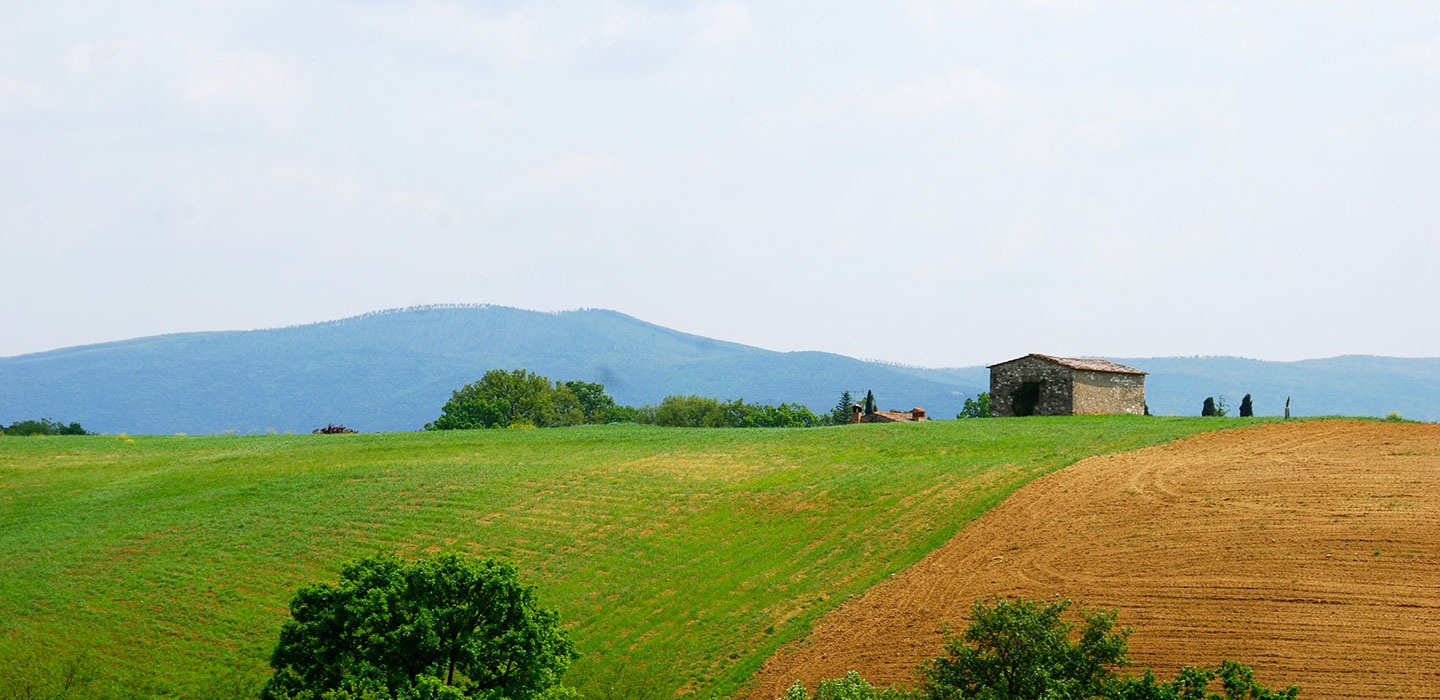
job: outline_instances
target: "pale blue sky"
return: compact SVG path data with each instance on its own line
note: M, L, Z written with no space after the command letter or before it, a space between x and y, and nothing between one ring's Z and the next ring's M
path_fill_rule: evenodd
M992 2L550 2L0 2L0 295L0 356L165 332L279 326L420 303L490 302L539 310L607 307L685 331L782 350L815 349L924 365L978 365L1032 352L1134 356L1220 353L1283 360L1351 353L1440 356L1440 8L1431 2L1009 0Z

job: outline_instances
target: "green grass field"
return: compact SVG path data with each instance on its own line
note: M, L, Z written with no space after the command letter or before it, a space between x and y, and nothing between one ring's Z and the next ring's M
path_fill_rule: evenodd
M9 678L57 675L71 664L96 678L89 697L244 697L268 678L268 658L293 591L306 582L334 579L342 562L382 548L410 555L449 549L513 559L539 588L542 601L558 609L584 655L566 678L591 698L721 697L738 689L778 645L802 635L817 616L887 575L912 564L970 520L1031 479L1089 455L1150 445L1200 431L1240 425L1238 419L1091 417L1002 419L784 430L714 430L597 426L550 430L342 435L0 438L0 671Z

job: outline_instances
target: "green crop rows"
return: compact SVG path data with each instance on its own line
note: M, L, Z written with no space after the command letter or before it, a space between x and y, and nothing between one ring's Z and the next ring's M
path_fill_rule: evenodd
M913 563L1022 483L1088 455L1149 445L1201 431L1238 425L1232 419L1093 417L1004 419L780 430L701 430L606 425L552 430L340 435L0 438L0 658L44 676L76 665L99 680L101 694L119 697L242 697L259 687L291 594L308 581L333 580L342 562L380 548L409 555L448 549L513 559L562 616L584 655L565 680L592 698L718 697L736 691L779 645L803 635L814 618L878 580Z

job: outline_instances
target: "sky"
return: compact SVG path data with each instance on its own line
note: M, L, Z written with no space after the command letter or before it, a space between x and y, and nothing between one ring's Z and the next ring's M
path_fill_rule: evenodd
M1440 356L1440 3L1387 1L921 0L886 2L420 2L358 1L0 2L0 356L172 332L280 327L423 303L486 303L540 310L608 308L687 332L779 350L820 350L931 367L993 363L1031 352L1102 356L1231 355L1284 361L1350 353Z

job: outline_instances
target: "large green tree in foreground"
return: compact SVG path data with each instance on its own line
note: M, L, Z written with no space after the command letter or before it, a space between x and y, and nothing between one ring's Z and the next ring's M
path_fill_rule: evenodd
M1046 604L1021 599L1014 601L999 600L992 606L977 604L971 610L971 623L962 636L947 641L944 655L931 661L922 671L926 698L1051 699L1055 700L1099 698L1114 679L1114 669L1126 663L1126 638L1129 630L1114 630L1116 612L1083 612L1078 642L1070 640L1075 626L1062 618L1069 601Z
M270 664L276 671L262 691L262 700L520 700L564 695L559 681L577 652L559 627L557 614L536 604L534 589L521 583L516 568L507 562L452 554L408 562L389 554L377 554L346 565L337 584L314 584L301 589L290 604L291 619L284 623Z

